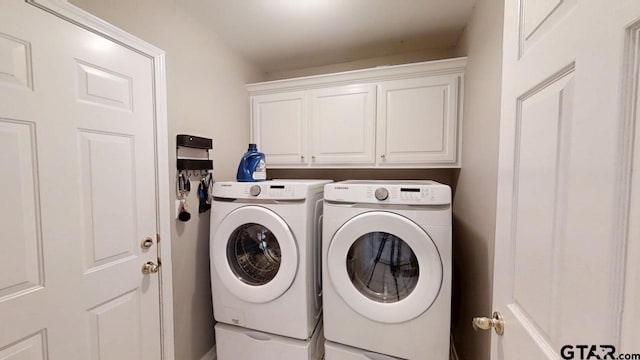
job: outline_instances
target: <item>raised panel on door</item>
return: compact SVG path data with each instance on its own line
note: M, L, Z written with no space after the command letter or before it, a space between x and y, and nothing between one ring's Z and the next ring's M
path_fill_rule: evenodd
M78 99L89 104L98 104L104 106L123 109L131 111L132 97L132 91L133 86L131 77L109 70L100 68L92 64L78 60L78 83Z
M378 114L378 164L382 166L405 165L459 165L457 155L459 135L458 131L459 113L458 95L460 75L441 75L421 78L389 81L380 83Z
M35 136L35 123L5 119L0 118L0 163L3 173L0 179L0 188L4 189L3 199L0 203L0 228L2 232L2 251L0 251L0 303L5 297L17 296L26 291L37 289L43 286L42 239L40 216L40 205Z
M512 243L513 279L512 300L510 310L542 336L552 348L559 349L566 335L561 332L567 326L561 314L564 305L559 298L563 291L571 282L561 269L568 261L564 243L566 211L567 183L566 171L569 164L569 144L573 119L574 71L570 69L555 76L550 83L527 94L519 100L516 129L515 190L511 211L513 215Z
M83 215L85 248L85 264L87 271L94 270L98 267L105 266L134 257L137 253L136 210L137 202L134 196L135 192L135 163L132 157L134 153L133 145L134 137L117 134L84 131L79 132L80 151L82 167Z
M5 33L0 32L0 83L26 89L32 89L31 51L30 43Z
M346 164L363 165L375 163L375 115L376 87L373 83L366 85L352 85L315 90L310 93L310 107L311 131L310 135L311 165L341 165Z
M0 348L0 359L5 360L48 360L46 331L42 330L37 332L4 347Z
M575 7L578 1L576 0L521 0L519 9L518 40L518 57L523 58L527 52L531 49L538 43L549 40L548 37L553 35L554 27L562 23L569 14Z
M139 291L135 290L106 301L87 311L88 319L90 325L91 359L107 360L142 359L142 342L141 335L145 329L142 328L140 312L141 303Z
M307 111L306 96L304 92L288 92L286 93L254 96L251 98L252 104L252 127L253 141L258 145L258 150L264 153L266 157L267 167L282 165L302 165L307 163L306 155L307 151Z

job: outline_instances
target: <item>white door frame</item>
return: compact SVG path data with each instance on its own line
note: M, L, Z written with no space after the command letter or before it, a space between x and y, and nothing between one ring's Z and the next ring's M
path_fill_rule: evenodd
M627 240L626 249L625 279L624 284L625 291L622 318L621 341L621 352L626 353L637 352L636 344L640 341L640 331L637 326L637 320L640 315L640 286L637 281L640 277L640 264L637 260L640 256L640 115L640 20L628 28L625 65L623 76L626 80L625 87L624 113L625 121L623 130L625 135L623 154L623 165L628 171L623 174L623 193L626 200L623 205L625 217L621 221L621 228Z
M65 0L25 0L26 3L33 5L87 30L109 39L147 57L152 61L154 70L154 94L155 132L154 136L156 147L155 152L157 217L158 255L162 262L160 277L161 338L163 360L174 360L174 332L171 247L170 210L169 196L170 190L169 182L168 135L165 66L165 55L164 51L112 25L69 3Z

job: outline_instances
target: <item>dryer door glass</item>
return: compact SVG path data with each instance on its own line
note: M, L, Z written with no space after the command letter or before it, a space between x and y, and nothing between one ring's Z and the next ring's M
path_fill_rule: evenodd
M418 260L410 247L400 238L385 232L370 232L359 237L349 249L346 261L348 275L354 285L363 295L372 300L383 303L390 303L400 301L409 295L415 288L418 282L419 272Z
M262 225L255 223L248 223L237 227L230 236L227 246L227 258L230 266L235 275L242 281L247 284L255 286L260 286L268 283L277 275L281 262L281 250L278 241L273 233L269 229Z
M438 248L424 228L404 216L386 211L367 211L348 220L334 233L323 261L330 281L325 281L325 288L332 286L345 303L355 311L368 319L384 323L402 323L415 318L424 313L437 299L445 274L443 264Z

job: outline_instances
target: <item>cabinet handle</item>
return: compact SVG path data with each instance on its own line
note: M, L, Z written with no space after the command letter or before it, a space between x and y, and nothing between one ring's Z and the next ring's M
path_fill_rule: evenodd
M312 160L315 161L315 156L312 156Z
M304 154L303 156L302 154L300 157L301 160L304 160L305 158Z
M384 158L385 160L386 156L385 154L381 154L380 156L383 160Z

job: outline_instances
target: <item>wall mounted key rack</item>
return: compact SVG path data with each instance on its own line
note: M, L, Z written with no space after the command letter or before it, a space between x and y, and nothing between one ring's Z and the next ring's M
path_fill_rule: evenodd
M176 216L178 220L185 222L189 221L191 217L188 209L187 200L191 187L192 176L198 176L200 179L197 193L199 201L199 205L198 209L200 213L207 211L210 207L210 194L213 184L213 162L210 158L210 151L213 147L213 139L201 137L191 135L181 134L176 136L176 165L177 169L176 186L176 194L178 198L176 208Z
M213 147L213 139L189 135L181 134L176 136L176 147L177 169L179 171L194 171L205 172L213 170L213 161L210 159L209 152ZM202 156L203 154L198 154L198 150L204 151L207 156ZM191 156L193 155L201 155L199 156ZM188 149L194 149L191 151Z

